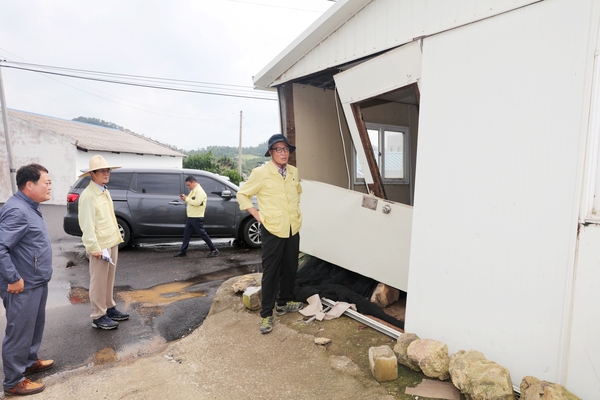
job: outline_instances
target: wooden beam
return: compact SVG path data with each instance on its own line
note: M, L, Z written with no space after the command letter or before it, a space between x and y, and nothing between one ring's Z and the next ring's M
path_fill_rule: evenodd
M360 105L354 102L351 106L353 114L359 133L364 151L365 151L368 164L368 168L372 175L374 181L372 185L369 185L369 189L378 197L383 199L387 199L380 172L368 134L365 122L364 122Z
M277 87L279 99L280 110L281 132L288 140L292 145L296 146L296 133L294 113L293 90L293 83L286 83ZM288 164L295 166L297 166L296 153L290 153Z

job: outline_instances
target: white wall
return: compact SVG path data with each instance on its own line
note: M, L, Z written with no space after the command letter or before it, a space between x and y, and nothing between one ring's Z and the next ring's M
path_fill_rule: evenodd
M47 168L52 182L52 195L47 204L66 204L66 195L70 186L73 182L70 172L75 166L75 156L73 152L74 146L69 139L55 133L32 126L21 120L10 118L9 123L9 131L13 166L17 171L21 166L36 162ZM5 141L2 135L0 152L2 169L0 177L0 203L4 202L13 194L9 178Z
M519 385L523 376L532 375L547 381L564 383L574 266L581 170L588 108L587 86L593 59L589 40L593 0L555 0L545 1L425 39L423 44L420 128L406 323L407 331L446 342L451 353L463 349L479 349L490 359L509 368L514 384ZM586 398L581 387L567 387L577 395Z
M597 309L600 302L600 226L594 224L581 227L579 239L577 270L577 276L574 295L572 324L573 328L570 337L570 353L568 362L566 386L570 388L583 399L600 399L600 377L598 373L600 369L600 314Z

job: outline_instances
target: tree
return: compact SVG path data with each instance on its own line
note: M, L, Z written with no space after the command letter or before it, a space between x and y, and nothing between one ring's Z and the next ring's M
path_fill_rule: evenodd
M183 160L182 164L184 168L206 170L204 171L215 172L217 168L217 164L212 152L209 152L205 154L197 154L189 156Z

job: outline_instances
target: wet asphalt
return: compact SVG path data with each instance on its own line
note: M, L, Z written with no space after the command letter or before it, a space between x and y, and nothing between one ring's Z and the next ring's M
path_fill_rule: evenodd
M44 337L39 353L40 358L55 360L55 367L48 371L36 374L35 379L42 378L46 375L69 370L89 368L108 362L149 354L162 349L165 343L184 337L201 325L208 313L215 293L222 283L231 277L261 271L261 250L233 244L232 239L218 239L214 241L220 252L218 257L207 259L208 248L203 241L191 242L186 258L173 258L181 242L139 245L119 251L115 287L115 297L117 308L130 314L130 320L121 322L118 329L107 331L92 328L88 295L89 281L88 264L80 238L65 234L62 228L62 219L66 211L66 206L42 204L41 208L49 230L53 251L53 277L50 283ZM0 306L0 331L3 337L6 324L4 308Z

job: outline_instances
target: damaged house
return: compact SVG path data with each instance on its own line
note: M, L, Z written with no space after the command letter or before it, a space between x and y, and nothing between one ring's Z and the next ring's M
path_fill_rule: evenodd
M300 250L407 292L406 331L447 343L451 353L471 349L481 350L487 358L509 368L515 387L527 375L562 384L580 398L600 398L600 314L595 308L600 302L600 189L600 68L599 55L600 0L340 0L254 78L255 87L278 91L282 131L299 149L290 156L303 180L302 209L305 217Z

